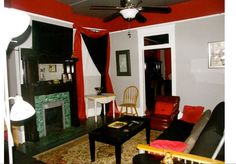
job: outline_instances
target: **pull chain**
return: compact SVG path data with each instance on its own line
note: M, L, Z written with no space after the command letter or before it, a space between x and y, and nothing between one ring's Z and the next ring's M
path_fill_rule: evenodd
M130 25L130 21L128 21L128 37L131 38Z

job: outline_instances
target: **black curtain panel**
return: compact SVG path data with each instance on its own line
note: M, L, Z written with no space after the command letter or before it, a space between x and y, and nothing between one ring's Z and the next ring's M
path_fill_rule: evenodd
M106 92L105 73L106 69L107 53L107 47L108 35L105 35L101 37L97 38L93 38L89 37L84 34L82 34L83 39L86 45L92 59L94 63L101 75L101 87L103 87L103 92Z

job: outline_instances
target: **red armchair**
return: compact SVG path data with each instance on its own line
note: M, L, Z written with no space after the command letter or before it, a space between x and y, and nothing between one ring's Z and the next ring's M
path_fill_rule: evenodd
M162 131L163 130L167 129L173 120L177 118L177 115L179 111L179 107L180 97L178 96L157 96L157 98L155 104L154 109L150 110L151 111L146 111L146 116L150 118L150 125L151 129L154 129Z

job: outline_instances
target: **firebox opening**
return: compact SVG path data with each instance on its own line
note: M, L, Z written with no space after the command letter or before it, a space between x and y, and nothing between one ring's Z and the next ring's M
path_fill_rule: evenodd
M44 109L43 115L44 113L44 136L46 136L50 134L62 131L64 128L65 130L65 120L64 109L63 107L64 105L62 101L57 101L59 102L50 102L43 105L43 111Z
M55 132L60 132L63 128L63 126L62 111L61 107L53 107L55 108L50 108L45 111L46 118L45 122L46 120L46 134L48 135Z

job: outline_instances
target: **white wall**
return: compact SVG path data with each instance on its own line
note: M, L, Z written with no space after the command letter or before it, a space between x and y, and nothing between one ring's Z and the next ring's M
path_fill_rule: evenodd
M129 31L125 31L113 33L110 34L110 43L111 47L110 62L110 69L109 71L110 75L115 95L116 93L116 98L117 104L118 104L122 103L123 93L126 87L130 86L128 85L133 85L139 88L139 67L138 54L139 56L138 49L138 42L136 29L132 31L130 31L131 37L130 39L127 32ZM117 76L116 65L116 51L123 50L128 50L126 49L130 50L130 56L131 76Z
M201 105L206 108L213 109L219 102L224 100L224 69L208 69L208 43L215 41L224 41L224 15L191 21L181 22L176 24L176 45L176 90L177 88L176 94L180 96L181 100L180 109L182 110L183 105L187 104L194 105Z
M44 81L54 80L56 79L61 80L62 78L62 74L64 73L64 69L63 64L58 64L52 63L50 64L38 64L39 80ZM50 71L50 65L53 66L55 66L56 71Z
M143 39L143 35L147 35L153 29L161 27L164 30L166 26L167 32L170 25L174 25L174 45L171 45L172 63L172 86L173 90L171 94L180 96L180 109L181 111L184 105L201 105L212 110L219 102L224 100L224 69L208 69L208 42L217 41L224 41L224 15L213 15L215 16L205 17L194 19L157 25L148 27L143 27L140 29L131 29L132 38L127 37L128 31L115 32L110 34L111 47L110 70L110 74L114 91L117 97L117 104L121 103L123 91L127 85L137 85L142 94L146 94L142 87L144 79L139 73L144 67L142 59L143 51L140 47ZM116 64L115 51L120 50L124 50L126 49L130 49L131 59L131 76L116 76ZM144 114L145 109L143 106L139 110L139 114ZM139 35L140 31L142 31L142 35ZM140 95L140 97L145 97L144 95ZM138 100L141 101L145 102L145 100Z

